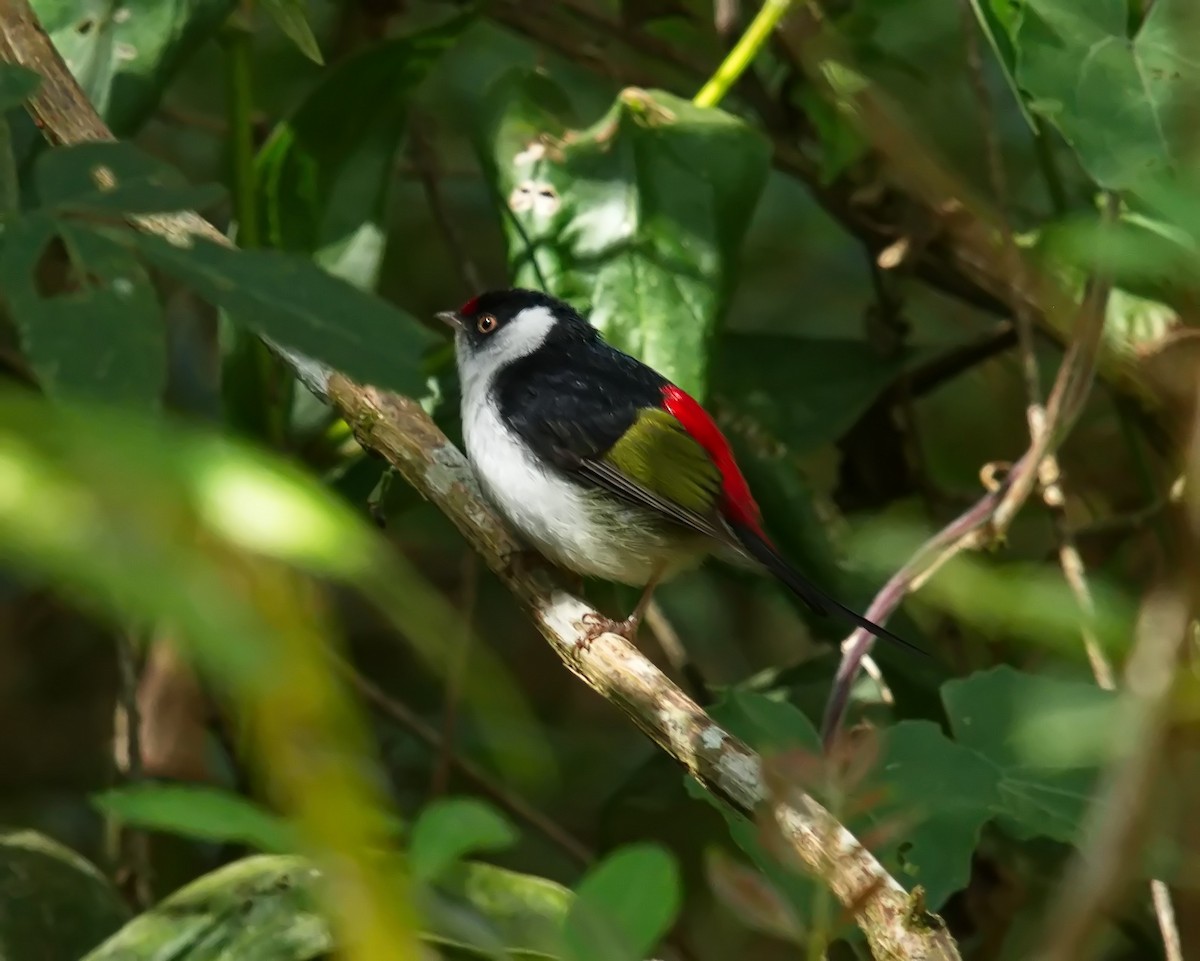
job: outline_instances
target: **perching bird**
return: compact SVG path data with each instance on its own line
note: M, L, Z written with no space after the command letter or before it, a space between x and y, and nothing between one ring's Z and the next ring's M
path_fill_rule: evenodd
M569 305L541 292L512 289L487 292L438 317L454 328L457 363L462 390L461 417L467 456L486 496L527 541L552 562L575 573L645 588L637 607L625 621L598 620L587 624L586 642L609 630L633 639L656 585L718 553L764 566L820 615L832 608L861 628L911 648L911 644L834 600L793 570L777 551L762 528L759 509L723 435L699 403L650 367L605 343L597 330Z

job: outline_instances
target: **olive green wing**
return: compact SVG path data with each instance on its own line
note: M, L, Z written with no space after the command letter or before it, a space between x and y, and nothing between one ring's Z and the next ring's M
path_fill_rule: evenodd
M641 409L621 437L599 457L581 458L576 472L601 487L639 506L643 506L698 532L722 541L730 541L731 536L718 511L722 494L722 475L707 452L669 412L656 408Z

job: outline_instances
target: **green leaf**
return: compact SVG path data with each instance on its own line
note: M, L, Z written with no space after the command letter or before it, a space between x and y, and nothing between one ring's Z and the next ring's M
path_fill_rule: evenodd
M8 226L0 256L0 280L19 333L23 350L44 388L57 395L147 406L158 405L165 381L166 357L165 329L156 293L147 273L130 251L79 222L59 222L37 213ZM50 246L57 238L70 265L69 275L54 278L43 275L57 259ZM51 283L66 289L42 289Z
M496 851L512 846L518 840L518 834L509 821L488 804L473 798L450 798L436 801L425 807L412 828L409 851L410 864L415 877L428 880L439 877L452 865L468 854L478 851Z
M969 0L978 24L988 42L1006 83L1027 124L1036 134L1036 128L1021 95L1015 74L1016 66L1016 53L1013 43L1013 36L1017 30L1018 14L1011 0Z
M412 318L393 306L330 275L304 257L267 250L237 250L198 238L186 249L149 234L138 234L134 242L154 265L182 281L211 303L228 311L233 320L363 382L409 394L420 394L426 381L421 356L434 338Z
M43 206L76 213L121 214L165 212L183 210L202 210L219 201L225 189L216 184L190 185L179 171L125 142L93 142L52 149L39 156L34 166L34 178L39 198Z
M1077 152L1084 167L1100 186L1115 189L1133 188L1172 168L1182 160L1191 135L1186 119L1186 106L1194 97L1200 77L1200 65L1186 48L1195 16L1188 9L1191 0L1159 0L1153 6L1134 40L1127 39L1127 0L1094 0L1085 4L1069 0L1028 0L1023 8L1016 36L1018 82L1031 98L1031 108L1057 126Z
M87 961L223 961L236 958L257 961L312 961L334 955L337 945L327 919L317 909L324 880L321 870L297 856L259 855L237 861L194 881L135 918L83 959ZM414 892L422 917L422 940L469 955L517 961L560 957L562 924L573 895L554 882L485 865L467 863L455 866L434 890L417 884Z
M935 352L928 350L907 350L885 357L860 339L800 338L751 334L723 334L713 360L713 401L732 416L752 418L793 454L802 454L839 439L908 367Z
M590 870L576 888L576 898L567 916L564 933L569 957L574 961L643 961L668 931L681 905L681 884L676 863L669 853L655 844L632 844L619 849Z
M998 813L1005 828L1021 838L1046 837L1071 843L1076 837L1079 823L1091 799L1096 778L1096 765L1109 757L1115 746L1120 744L1116 697L1091 683L1060 680L1025 673L1003 666L944 684L941 694L956 740L975 751L996 768L1000 775Z
M93 802L105 813L116 817L127 825L209 841L244 843L265 852L288 853L297 851L298 841L294 832L284 819L248 800L230 792L210 787L189 785L143 784L108 791L94 796Z
M733 734L763 755L797 748L821 754L821 739L811 721L797 708L786 700L731 688L711 711L713 717Z
M567 132L566 117L554 118L545 80L534 75L511 76L503 86L491 132L499 200L503 205L513 276L523 286L542 287L590 312L590 319L614 345L641 358L689 391L702 397L707 390L709 347L730 287L741 242L766 178L770 147L758 132L735 117L713 109L701 109L668 93L630 88L621 93L607 115L586 130Z
M453 866L442 876L425 901L427 906L438 905L440 910L426 910L426 938L431 941L486 955L468 935L474 934L478 938L479 926L464 932L464 920L474 919L486 924L492 945L501 947L510 959L561 958L563 925L574 896L570 890L550 880L479 863L465 862Z
M131 134L151 112L176 69L218 29L235 7L237 0L31 0L35 13L93 104L117 136Z
M413 91L460 32L467 19L460 17L438 28L412 36L385 41L343 61L325 72L322 80L300 104L295 113L276 128L257 158L261 218L272 248L312 254L319 265L362 288L374 288L384 248L384 219L390 187L394 182L394 159L406 129L408 107Z
M324 64L319 46L308 22L306 14L307 5L305 0L261 0L261 5L284 34L293 41L301 53L319 65Z
M44 961L75 961L124 923L130 913L116 889L96 867L65 846L32 831L9 831L0 833L0 957Z
M12 63L2 63L0 67L0 111L6 111L20 106L37 91L41 81L40 76L35 72Z
M924 887L929 908L937 911L951 894L965 887L970 878L973 857L984 824L990 820L999 807L999 774L994 766L972 750L947 738L936 724L926 721L906 721L882 731L883 749L870 778L854 792L860 794L878 787L883 803L867 812L867 824L884 827L886 840L872 848L894 875ZM868 836L865 830L857 829L860 839Z
M219 961L238 957L260 961L310 961L327 956L334 950L334 940L327 922L316 910L320 872L300 857L264 856L241 859L187 885L138 916L84 957L83 961Z

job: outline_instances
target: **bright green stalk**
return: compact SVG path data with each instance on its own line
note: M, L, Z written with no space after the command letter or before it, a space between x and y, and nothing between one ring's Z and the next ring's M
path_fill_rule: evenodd
M766 0L755 19L717 70L694 98L693 103L700 107L713 107L718 105L736 81L749 66L792 4L792 0Z

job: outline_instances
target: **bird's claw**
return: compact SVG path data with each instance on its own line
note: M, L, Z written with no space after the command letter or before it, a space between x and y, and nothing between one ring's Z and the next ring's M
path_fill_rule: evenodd
M618 621L604 616L596 612L590 612L582 616L581 622L582 632L575 642L576 650L583 651L590 649L591 644L602 635L608 633L615 634L634 644L636 640L639 623L633 617Z

